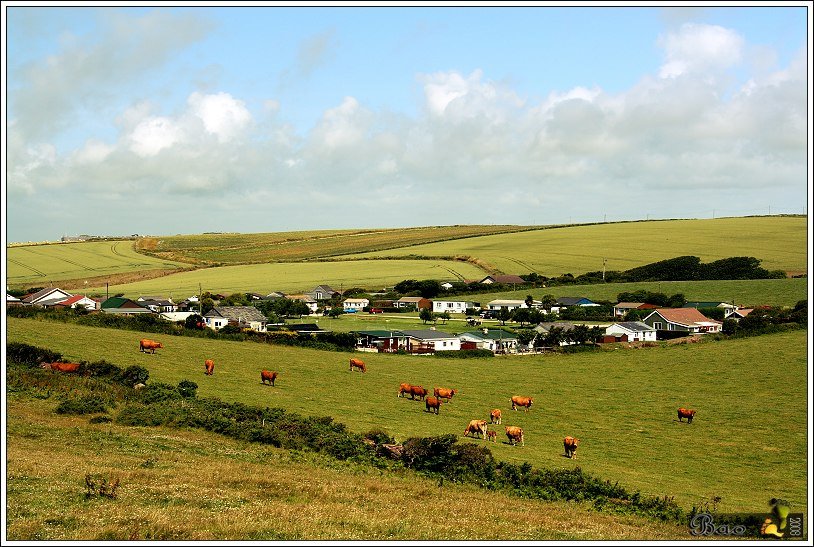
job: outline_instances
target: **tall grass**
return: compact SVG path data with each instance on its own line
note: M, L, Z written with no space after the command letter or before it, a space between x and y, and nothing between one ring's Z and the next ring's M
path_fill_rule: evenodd
M358 433L382 427L401 441L409 437L460 434L471 418L487 418L491 408L503 408L505 425L519 425L526 430L526 447L513 447L504 442L489 445L497 459L518 463L526 461L543 468L567 468L578 464L591 475L620 480L623 485L650 495L672 495L686 510L706 497L722 496L721 510L738 511L762 510L768 498L783 497L797 507L805 506L806 454L805 420L806 332L800 331L738 340L570 355L513 357L473 360L365 354L368 373L348 373L347 357L315 350L164 336L165 348L154 355L138 353L140 333L9 318L8 339L61 351L66 359L107 360L124 366L139 365L149 369L151 380L175 384L186 378L199 384L198 394L254 405L280 407L307 415L331 415ZM459 389L459 394L435 416L425 412L422 403L396 397L400 382ZM568 434L583 439L576 462L562 457L562 438ZM509 398L515 394L535 397L535 405L530 413L509 411ZM699 412L692 426L676 421L677 406L693 407ZM260 369L279 370L276 388L260 384ZM215 376L203 376L203 360L215 359Z

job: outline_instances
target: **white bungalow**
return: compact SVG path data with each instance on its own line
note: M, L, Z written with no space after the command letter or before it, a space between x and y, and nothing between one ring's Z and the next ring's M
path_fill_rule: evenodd
M343 301L343 310L346 312L357 312L368 306L370 302L369 299L363 298L348 298Z
M465 313L467 308L476 308L477 304L471 301L449 300L438 300L432 299L432 311L435 313L442 313L446 312L451 313Z

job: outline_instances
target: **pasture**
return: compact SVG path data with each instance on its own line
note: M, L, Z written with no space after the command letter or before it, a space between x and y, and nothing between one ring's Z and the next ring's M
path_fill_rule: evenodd
M805 272L807 268L807 218L800 217L754 217L684 220L652 221L557 227L517 233L484 236L375 252L360 253L346 258L402 257L407 256L441 257L464 256L475 257L483 263L506 273L521 274L535 272L550 277L570 273L576 275L591 271L602 271L603 259L607 259L606 269L621 271L658 261L685 255L699 256L703 262L737 256L754 256L762 261L761 266L769 270L781 269L788 272Z
M582 504L522 499L447 482L441 490L436 481L408 473L384 473L372 467L342 462L317 454L283 450L256 443L245 443L204 431L88 423L88 417L54 415L55 396L45 400L12 393L8 398L6 512L7 540L24 541L229 540L233 541L338 540L503 540L670 539L687 537L687 526L668 525L640 517L601 514ZM87 473L121 481L116 501L102 498L83 499L84 478ZM415 501L428 497L444 500L430 506Z
M401 441L408 437L461 433L471 418L487 418L491 408L503 409L503 424L524 427L526 447L511 447L499 426L499 442L487 444L497 458L551 469L578 465L588 472L649 494L673 496L686 509L720 495L720 511L763 511L771 497L785 498L795 507L805 511L807 474L806 331L799 331L737 340L565 355L512 356L479 360L332 352L241 342L228 342L152 335L42 321L8 318L8 340L52 348L71 360L107 360L121 366L140 365L149 368L152 380L175 384L186 378L199 384L199 395L287 409L309 415L330 415L356 432L382 427ZM425 412L424 403L396 397L400 382L459 389L459 393L435 415ZM529 413L510 411L509 398L514 394L534 397L534 405ZM139 353L138 340L145 336L163 341L165 348L152 355ZM562 440L567 435L582 439L576 461L564 458ZM677 422L676 409L681 406L699 411L692 425ZM259 374L262 368L280 371L276 387L261 385ZM348 372L350 356L364 358L369 372ZM208 357L215 360L214 376L205 376L203 363Z
M377 288L390 287L409 276L421 279L442 278L476 278L486 275L475 266L465 262L441 260L378 260L374 261L343 261L319 263L275 263L217 267L181 272L168 276L109 287L110 294L124 293L128 297L135 298L144 294L172 295L176 301L199 293L199 285L206 291L227 295L238 292L254 292L265 294L275 291L283 291L289 294L310 290L321 284L328 284L336 290L345 290L352 287ZM105 286L101 285L87 289L92 294L105 294Z
M127 240L55 244L7 247L7 283L12 286L47 286L65 280L95 278L133 272L162 269L179 269L189 266L177 262L155 258L136 252L133 247L133 241Z

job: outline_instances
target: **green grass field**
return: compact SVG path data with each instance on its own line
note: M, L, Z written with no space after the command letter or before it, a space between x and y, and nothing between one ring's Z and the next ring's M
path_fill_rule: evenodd
M47 286L61 280L81 279L147 270L166 269L176 269L189 266L177 262L153 258L136 252L133 247L133 241L121 240L117 241L106 241L9 247L7 251L7 284L14 286Z
M248 541L325 540L428 540L644 540L688 538L687 526L669 525L639 517L602 514L580 503L548 503L447 483L441 489L435 481L409 473L384 473L374 468L342 462L317 454L281 450L257 443L245 443L212 433L163 427L130 427L111 424L90 424L87 416L76 417L55 415L56 393L46 400L37 395L12 394L7 400L6 539L14 541L73 540L77 541L194 540ZM84 498L84 479L86 474L120 480L117 499ZM443 502L426 504L427 497Z
M368 260L318 263L278 263L205 268L122 285L109 285L110 294L123 293L129 297L137 297L142 294L154 294L171 295L178 301L186 297L198 294L200 284L203 290L227 295L237 292L254 292L265 294L275 291L283 291L289 294L310 290L320 284L328 284L336 290L342 290L354 287L377 288L390 287L407 277L416 276L421 279L434 278L478 277L485 274L475 266L466 262L435 260ZM87 288L88 293L105 294L105 286Z
M414 255L429 257L472 256L506 273L521 274L532 272L551 277L569 273L576 275L590 271L601 271L606 258L606 269L621 271L661 260L687 255L698 256L704 262L735 256L752 256L762 260L761 266L770 270L780 269L793 272L804 272L807 268L807 219L803 217L748 217L702 220L683 220L619 223L555 228L518 233L494 235L422 245L379 252L361 253L353 257L394 257Z
M489 445L496 458L550 468L579 465L588 472L649 494L674 496L685 509L720 495L720 511L764 511L769 498L784 497L796 508L805 509L807 476L806 331L728 341L678 345L632 350L622 349L586 354L508 357L470 360L371 354L359 354L368 363L368 374L347 371L349 354L258 344L148 335L166 344L155 356L138 352L139 333L32 320L8 318L7 339L59 350L67 359L106 360L123 366L142 365L150 370L151 380L175 383L188 378L199 384L199 394L255 405L278 406L309 415L330 415L356 432L382 426L400 440L416 435L461 434L470 419L487 417L491 408L502 408L505 425L520 425L526 430L526 447L510 447L502 436L499 443ZM460 393L435 416L424 411L423 403L395 397L400 382L457 388ZM510 411L509 397L516 394L531 396L536 400L530 413ZM576 461L562 457L562 438L569 434L582 440ZM696 408L698 413L692 425L676 421L677 406ZM262 386L259 377L261 368L280 371L277 387ZM215 359L215 376L204 376L203 360Z

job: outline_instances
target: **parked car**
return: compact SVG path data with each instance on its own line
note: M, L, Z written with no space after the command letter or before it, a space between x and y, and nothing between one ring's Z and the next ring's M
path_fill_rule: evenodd
M478 315L482 318L485 319L496 319L497 317L496 312L493 310L484 310Z
M370 308L369 311L370 314L376 314L383 313L383 310L380 308Z

